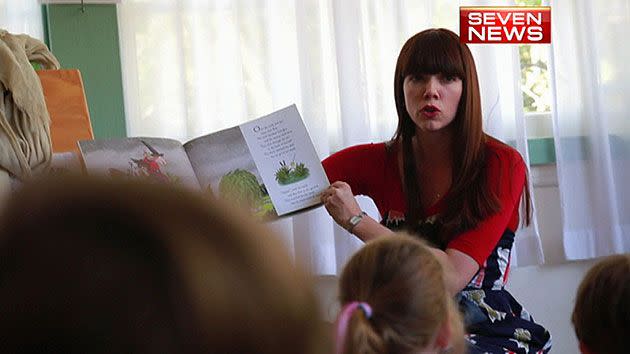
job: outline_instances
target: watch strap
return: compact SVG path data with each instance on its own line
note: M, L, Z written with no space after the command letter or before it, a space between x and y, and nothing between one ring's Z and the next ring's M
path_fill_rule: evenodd
M360 212L360 213L351 217L348 221L348 225L349 225L347 229L348 232L352 233L355 227L360 223L363 218L363 217L367 215L367 213L363 211Z

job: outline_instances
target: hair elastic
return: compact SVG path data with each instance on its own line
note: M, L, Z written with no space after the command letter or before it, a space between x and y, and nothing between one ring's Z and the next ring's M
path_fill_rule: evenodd
M362 310L366 318L369 319L372 317L372 309L370 305L365 302L361 302L355 301L345 305L341 310L338 316L336 325L335 348L336 348L335 353L338 354L342 354L343 352L345 339L349 320L354 311L358 308Z

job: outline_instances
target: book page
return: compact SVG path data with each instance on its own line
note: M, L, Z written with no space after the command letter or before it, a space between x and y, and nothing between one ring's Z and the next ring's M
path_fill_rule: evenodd
M103 175L113 178L139 178L149 182L166 183L183 186L192 189L199 190L199 184L186 154L180 142L169 139L135 137L131 138L100 140L85 140L79 142L79 148L88 174Z
M239 127L234 127L197 138L188 142L184 146L203 192L234 203L250 212L259 220L271 220L279 218L247 145Z
M321 204L319 195L329 184L316 152L295 106L287 108L244 124L197 138L188 142L184 146L203 191L244 207L260 220L273 220L285 215Z
M242 133L251 153L261 177L272 200L278 215L283 215L321 204L320 197L321 193L329 186L329 182L305 126L295 105L292 105L261 118L245 123L240 126Z
M78 152L72 151L67 151L69 152L53 153L52 156L50 168L51 169L47 172L51 175L57 175L78 174L82 172L82 167L80 158ZM77 148L78 151L78 145Z

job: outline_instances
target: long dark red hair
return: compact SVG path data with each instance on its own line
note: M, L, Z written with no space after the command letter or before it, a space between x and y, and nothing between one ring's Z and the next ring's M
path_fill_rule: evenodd
M452 123L454 134L454 154L452 184L445 202L447 207L440 217L442 229L439 239L433 241L442 245L461 232L475 227L480 221L497 212L500 208L499 198L490 190L487 181L486 164L488 152L485 148L485 141L492 138L483 133L481 103L477 73L473 57L466 44L461 43L458 35L447 29L428 29L416 34L405 43L398 57L394 82L396 108L399 120L393 143L402 145L404 180L407 208L407 225L412 233L422 216L422 209L420 199L420 186L417 182L417 175L415 159L412 143L416 127L406 109L403 85L405 77L409 75L435 74L439 73L460 78L462 82L462 93L455 118ZM530 222L530 205L529 190L525 184L524 199L526 210L525 223Z

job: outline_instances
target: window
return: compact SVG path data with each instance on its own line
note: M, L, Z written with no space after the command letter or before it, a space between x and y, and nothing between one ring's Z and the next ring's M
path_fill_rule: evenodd
M0 0L0 28L4 29L11 33L24 33L30 36L41 40L43 37L43 31L41 5L37 0L23 0L19 1L5 0Z
M551 91L549 73L549 45L527 45L519 45L519 51L521 70L521 87L524 113L527 120L528 138L546 138L552 136L551 119ZM515 0L517 6L542 6L542 0Z

